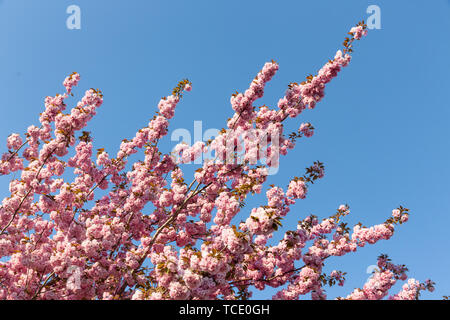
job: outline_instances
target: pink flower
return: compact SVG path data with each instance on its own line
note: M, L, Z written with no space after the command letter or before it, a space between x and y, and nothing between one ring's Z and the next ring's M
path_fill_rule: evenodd
M286 193L287 196L296 199L303 199L306 197L307 189L305 182L301 180L292 180L289 185L288 190Z

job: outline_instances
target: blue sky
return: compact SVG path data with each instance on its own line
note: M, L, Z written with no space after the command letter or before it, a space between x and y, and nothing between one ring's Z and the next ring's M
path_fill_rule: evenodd
M381 30L370 30L368 37L356 43L352 63L326 88L326 96L314 111L307 111L289 125L295 130L301 122L311 122L317 130L311 139L299 142L295 150L282 160L280 171L269 179L270 183L286 186L292 176L299 175L316 159L325 163L327 175L310 189L308 198L298 203L285 221L283 230L294 228L295 222L311 212L322 218L332 215L340 204L349 203L352 213L347 220L351 226L360 221L366 225L382 223L400 203L411 209L411 220L400 227L392 239L361 249L356 253L331 260L326 270L339 269L348 272L346 287L328 289L329 296L345 295L363 284L369 275L367 269L380 253L388 253L394 262L408 265L411 276L423 281L429 277L437 283L436 292L422 296L428 299L450 295L450 264L448 228L450 221L450 157L449 138L450 2L446 0L424 1L324 1L205 1L169 1L43 0L39 1L3 0L0 4L0 88L1 110L0 125L1 153L6 150L6 137L13 132L23 133L30 124L37 124L45 96L63 91L62 80L73 71L81 73L81 83L75 91L78 97L88 88L100 88L105 96L104 104L88 129L93 132L95 147L115 153L122 139L133 137L136 130L146 125L161 97L169 94L179 80L187 78L193 82L193 91L185 95L171 124L171 130L182 128L193 130L194 121L203 121L203 129L224 127L226 117L233 115L228 101L233 91L244 91L264 63L273 59L279 63L281 69L267 87L265 97L256 103L274 106L291 81L302 81L308 73L314 73L337 51L350 28L359 21L367 18L366 8L373 3L381 8ZM66 29L66 8L73 4L81 7L81 30ZM7 196L9 179L1 177L0 196ZM274 291L254 294L254 298L270 298ZM163 145L169 151L176 143L167 138ZM248 202L248 206L257 205L264 197L256 197Z

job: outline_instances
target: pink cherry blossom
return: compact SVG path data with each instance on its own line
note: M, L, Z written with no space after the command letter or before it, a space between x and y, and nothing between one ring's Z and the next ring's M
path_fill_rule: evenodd
M391 240L397 226L409 220L409 209L400 206L384 221L369 227L362 225L348 226L342 220L351 213L348 205L340 205L336 211L323 219L313 215L305 216L294 204L314 192L313 185L326 175L324 166L319 160L307 167L305 173L288 180L285 186L267 186L269 170L282 164L281 157L300 144L296 139L313 136L315 128L308 122L303 122L295 133L286 133L285 121L315 107L324 97L327 84L349 64L354 42L367 35L367 26L362 23L351 29L342 49L314 75L309 75L302 83L291 83L274 108L254 105L280 67L275 61L267 62L243 92L235 92L230 99L232 114L217 137L207 142L198 141L192 145L180 143L168 154L161 146L184 93L191 91L192 85L187 79L180 81L171 94L156 103L154 117L131 138L122 140L114 154L98 147L85 126L101 111L104 96L99 89L90 89L69 109L69 98L81 80L79 73L73 73L63 80L64 93L46 97L38 125L30 125L23 135L15 133L9 136L0 163L0 175L13 174L9 186L10 195L2 200L0 208L0 299L131 299L135 300L176 299L237 299L252 297L252 290L263 290L268 286L278 289L272 299L298 299L306 294L312 299L327 299L325 286L344 285L346 272L338 270L327 271L328 258L342 256L383 240ZM417 299L422 291L435 289L432 281L407 280L407 267L393 263L383 254L378 260L378 269L365 284L339 299ZM283 224L287 215L299 217L298 225L291 227ZM257 193L264 203L248 208L250 196ZM389 291L398 281L406 281L399 293L389 296ZM203 154L214 150L215 159L203 159ZM193 162L198 166L195 171L185 168ZM130 157L142 159L129 164Z

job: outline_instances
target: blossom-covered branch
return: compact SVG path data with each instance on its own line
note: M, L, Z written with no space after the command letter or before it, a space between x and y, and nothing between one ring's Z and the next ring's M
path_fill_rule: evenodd
M249 299L253 290L264 290L267 285L279 289L273 299L298 299L300 295L311 294L312 299L326 299L325 286L344 285L346 272L335 270L326 275L323 269L327 258L344 255L366 245L391 238L396 225L407 222L409 210L399 206L384 223L369 228L357 223L352 230L342 220L350 213L348 205L341 205L335 214L323 220L311 215L299 220L296 229L285 232L281 241L272 243L271 238L277 232L294 204L308 196L311 186L325 176L325 166L318 160L306 168L305 174L292 177L285 188L273 185L264 188L270 170L279 166L281 156L286 156L302 139L312 137L316 128L309 122L301 123L295 132L285 133L285 123L297 117L306 109L314 109L324 96L326 86L350 61L354 43L367 34L367 26L362 22L351 29L340 50L314 75L307 76L305 82L291 83L275 107L255 105L279 67L275 61L267 62L244 92L232 94L230 101L233 113L217 136L206 142L197 142L191 146L180 143L167 155L158 148L169 129L169 124L185 92L192 91L192 85L188 79L180 81L170 94L159 101L156 113L145 127L140 129L132 139L123 139L115 158L102 148L95 150L92 135L85 128L103 102L103 95L99 89L89 89L71 111L65 114L67 101L80 81L79 73L73 73L64 80L65 93L45 98L45 110L39 116L39 127L33 125L28 128L24 139L17 133L7 137L7 150L0 159L0 175L20 172L20 178L11 180L9 188L11 195L2 200L0 216L0 299ZM382 299L397 280L406 280L406 267L393 265L384 255L378 262L380 269L361 289L356 289L346 299ZM421 291L434 288L431 280L422 284L412 278L392 299L418 298ZM185 165L209 153L215 156L204 160L188 184L185 180ZM264 190L268 203L246 210L246 199L253 194L260 193ZM140 152L144 160L128 163L130 156ZM239 214L244 220L236 224Z

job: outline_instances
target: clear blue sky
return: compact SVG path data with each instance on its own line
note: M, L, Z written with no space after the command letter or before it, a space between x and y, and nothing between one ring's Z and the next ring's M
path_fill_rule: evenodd
M373 3L381 8L381 30L371 30L367 38L357 43L352 62L326 89L326 98L312 111L307 111L292 124L292 129L307 120L315 126L316 134L310 139L302 142L283 160L281 170L268 182L285 186L293 175L299 174L316 159L325 163L327 176L311 188L307 199L298 203L285 221L283 231L295 227L295 222L311 212L322 218L331 215L340 204L348 203L353 211L347 222L352 225L360 221L366 225L382 223L399 203L411 209L411 220L399 227L393 239L360 249L357 253L332 259L326 270L336 268L348 272L346 286L327 290L330 297L345 295L362 284L369 276L366 271L380 253L388 253L395 262L408 265L411 276L423 281L430 276L437 284L435 294L425 294L424 298L439 298L450 293L449 225L450 221L450 156L449 139L450 2L446 0L422 1L324 1L221 1L199 0L185 1L27 0L2 0L0 4L0 89L1 109L0 126L1 152L5 151L6 137L13 132L23 133L30 124L37 124L45 96L61 92L63 78L74 70L81 74L81 84L75 91L78 96L91 87L100 88L105 96L104 104L88 129L93 132L95 147L115 153L122 139L132 137L137 129L147 124L160 98L168 94L178 81L187 77L193 82L193 91L185 95L170 129L183 128L193 130L194 120L202 120L204 129L224 127L224 118L231 116L230 95L237 90L243 92L265 62L274 59L281 65L279 72L267 88L265 98L256 104L275 105L290 81L302 81L307 73L314 73L336 52L350 28L359 21L367 18L366 8ZM81 7L81 30L68 30L66 9L71 3ZM8 191L7 178L0 178L0 196L6 196ZM270 298L271 292L255 294L255 298ZM175 144L168 139L163 145L168 151ZM247 205L254 205L263 197L257 197Z

